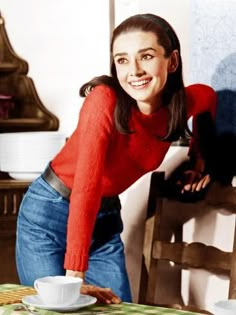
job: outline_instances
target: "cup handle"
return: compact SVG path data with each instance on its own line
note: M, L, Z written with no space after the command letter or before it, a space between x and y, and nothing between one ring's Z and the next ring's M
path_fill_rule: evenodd
M34 287L37 292L38 292L38 282L37 278L34 282Z

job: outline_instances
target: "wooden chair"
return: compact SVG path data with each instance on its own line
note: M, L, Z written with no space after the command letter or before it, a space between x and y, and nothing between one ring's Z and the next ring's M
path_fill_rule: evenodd
M172 232L172 240L169 235L166 239L163 235L163 207L166 198L171 198L169 192L164 189L166 180L164 172L153 172L151 179L147 217L145 229L143 252L143 259L140 284L139 303L146 304L154 304L163 305L162 301L155 302L155 296L157 291L162 289L160 282L164 276L160 270L161 264L164 264L164 271L167 263L169 267L177 267L176 277L177 283L176 289L181 293L181 269L195 268L204 269L214 274L227 275L229 278L229 287L228 298L236 298L236 232L234 235L233 247L232 252L225 252L218 248L197 242L189 244L183 241L183 224L177 224L175 228ZM236 188L229 185L224 186L216 182L212 182L203 200L211 207L220 207L236 213ZM172 303L164 304L165 306L204 313L211 314L209 311L200 309L194 305L183 305L182 301L180 302L173 299ZM169 277L165 281L170 283L173 279ZM189 205L185 203L185 207Z

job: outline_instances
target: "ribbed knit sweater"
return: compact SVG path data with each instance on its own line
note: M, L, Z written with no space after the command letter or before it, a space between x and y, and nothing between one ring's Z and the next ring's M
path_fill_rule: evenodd
M89 250L93 231L102 196L114 196L123 192L142 176L146 173L157 169L165 157L171 143L162 141L157 137L166 135L168 122L168 113L165 108L161 108L155 113L148 115L141 113L137 108L133 108L129 125L131 130L136 132L128 135L121 134L117 131L114 124L114 112L116 100L115 91L109 87L102 85L95 87L86 98L80 111L78 124L75 130L62 149L53 160L51 164L54 171L64 183L68 187L72 190L70 201L67 234L67 247L64 264L65 269L83 271L88 268ZM211 88L205 85L197 84L186 87L187 103L187 117L193 116L201 112L209 111L215 116L216 100L216 94ZM193 147L197 148L197 144L192 143Z

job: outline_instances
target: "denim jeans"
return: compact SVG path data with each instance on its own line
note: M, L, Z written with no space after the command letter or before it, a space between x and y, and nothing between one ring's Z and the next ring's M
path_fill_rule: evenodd
M64 275L65 271L63 267L66 247L66 234L69 202L56 191L40 176L30 186L22 201L19 212L17 223L16 260L18 273L21 283L25 285L32 285L35 279L41 277L49 275ZM113 208L105 211L100 210L98 214L90 250L89 267L87 271L85 280L87 283L110 288L124 301L130 302L131 298L130 287L125 264L124 247L120 235L123 229L123 224L120 215L120 209Z

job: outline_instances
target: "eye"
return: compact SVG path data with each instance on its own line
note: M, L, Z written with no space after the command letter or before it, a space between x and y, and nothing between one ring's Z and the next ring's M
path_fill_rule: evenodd
M150 54L145 54L141 56L141 59L144 60L149 60L153 58L154 57Z
M124 64L128 62L127 59L122 57L123 58L118 58L114 61L118 64Z

